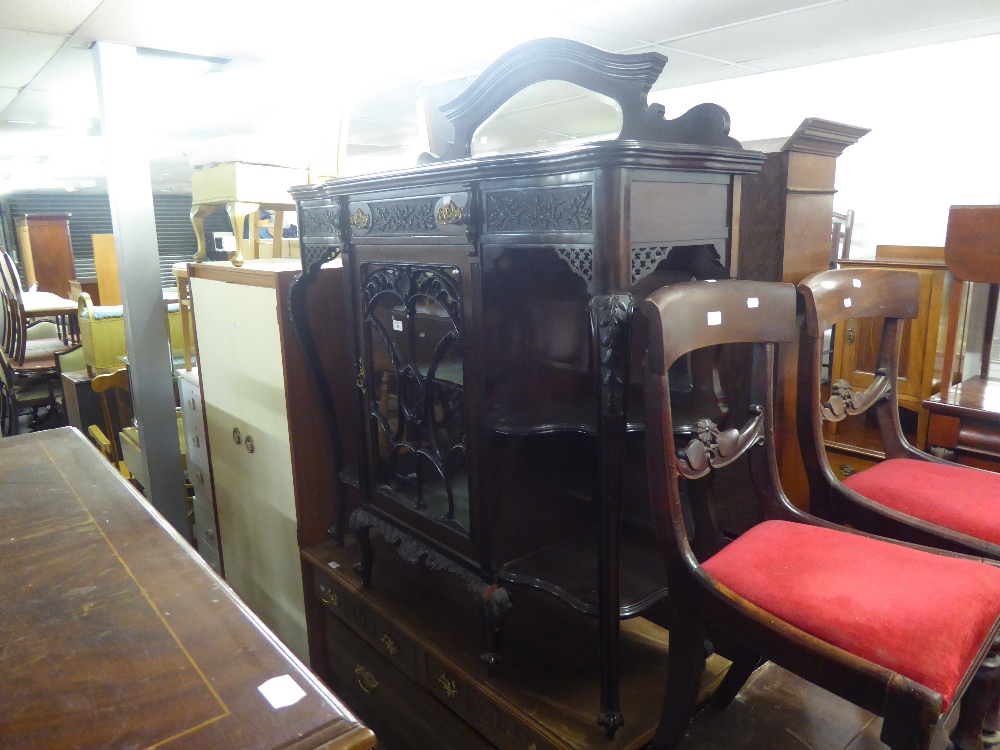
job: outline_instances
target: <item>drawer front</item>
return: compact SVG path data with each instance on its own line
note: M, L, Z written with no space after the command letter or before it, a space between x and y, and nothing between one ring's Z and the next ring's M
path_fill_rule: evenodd
M223 574L217 543L213 544L208 535L211 534L211 539L215 538L214 530L207 530L201 529L196 523L194 530L198 553L210 566L219 575Z
M358 601L353 593L349 591L338 582L319 572L314 572L314 587L316 595L327 609L351 628L388 662L411 679L416 680L417 648L411 639L394 625Z
M475 683L465 681L450 668L430 654L425 654L427 689L445 705L502 750L555 750L555 746L545 740L533 729L518 721Z
M446 750L492 750L493 746L435 700L422 688L387 663L383 653L372 648L336 617L327 612L325 617L331 687L376 735L382 745L393 750L424 750L431 748Z
M200 391L199 387L183 378L178 379L184 428L186 449L189 462L194 461L206 466L208 465L208 456Z
M829 462L834 474L838 479L843 480L852 475L865 469L875 465L876 461L856 456L827 450L827 454Z

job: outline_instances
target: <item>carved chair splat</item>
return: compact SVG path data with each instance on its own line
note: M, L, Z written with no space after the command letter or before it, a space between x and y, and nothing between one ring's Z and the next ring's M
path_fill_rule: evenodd
M950 738L956 750L980 750L984 718L999 689L1000 569L975 559L891 542L842 528L804 513L790 503L780 487L774 439L775 347L795 339L795 290L791 285L733 281L709 285L697 282L666 287L649 296L642 308L651 329L646 371L646 415L650 497L656 529L669 579L672 624L666 692L658 731L651 747L662 750L679 747L690 718L705 657L704 642L737 644L740 653L766 658L884 718L881 740L894 750L927 750L936 727L962 707ZM727 433L706 427L699 435L700 447L675 445L669 394L669 365L692 349L750 342L754 346L750 415L744 428ZM708 558L694 553L679 488L679 476L728 463L743 452L749 459L754 485L766 518ZM952 616L960 606L966 617Z
M809 484L811 512L824 518L892 538L1000 561L1000 474L954 464L918 450L906 440L900 424L896 392L902 322L917 315L920 286L916 275L905 271L866 269L844 269L813 274L798 285L800 309L805 317L800 331L797 427ZM823 331L850 318L884 317L875 378L865 391L856 391L844 380L832 384L830 397L821 397L820 368ZM862 414L874 408L887 460L838 481L826 455L822 424Z

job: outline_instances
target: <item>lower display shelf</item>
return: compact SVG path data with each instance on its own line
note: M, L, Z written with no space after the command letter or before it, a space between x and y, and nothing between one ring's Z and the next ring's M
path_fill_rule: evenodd
M649 742L655 732L665 681L668 632L641 617L623 621L621 649L621 706L627 722L611 742L596 722L599 704L597 623L541 592L518 588L512 591L514 605L505 624L503 660L491 676L479 656L482 649L482 623L465 587L457 578L404 562L390 546L375 538L376 560L371 588L365 590L350 566L360 558L351 541L341 550L331 542L307 549L303 554L312 571L315 596L322 602L326 669L319 669L334 689L374 730L388 750L429 747L462 749L495 747L514 750L636 750ZM708 661L702 687L702 698L712 693L724 675L729 663L714 654Z

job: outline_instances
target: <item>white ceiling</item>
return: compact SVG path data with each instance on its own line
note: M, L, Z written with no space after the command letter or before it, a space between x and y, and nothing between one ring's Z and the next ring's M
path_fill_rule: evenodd
M656 90L991 34L1000 33L1000 0L555 0L505 0L501 3L422 3L415 0L369 0L363 3L340 0L169 0L0 0L0 190L69 187L96 192L104 188L92 43L98 40L224 60L213 65L140 57L144 85L135 94L137 108L143 113L155 191L189 191L188 153L199 143L223 135L254 134L312 148L339 131L339 112L349 111L347 156L365 164L406 163L423 148L414 100L420 85L473 74L514 44L542 36L564 36L617 52L659 51L670 58ZM992 76L994 71L970 71L970 75Z

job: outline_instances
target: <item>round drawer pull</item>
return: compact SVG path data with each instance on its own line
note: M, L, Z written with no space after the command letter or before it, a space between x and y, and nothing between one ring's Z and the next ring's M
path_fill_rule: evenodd
M856 469L848 464L842 464L839 468L843 476L847 477L852 475L856 473Z
M379 684L375 677L361 665L357 665L354 670L356 675L358 675L358 685L364 693L370 694L378 688Z

